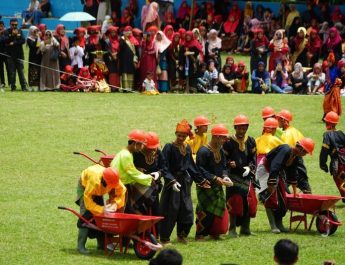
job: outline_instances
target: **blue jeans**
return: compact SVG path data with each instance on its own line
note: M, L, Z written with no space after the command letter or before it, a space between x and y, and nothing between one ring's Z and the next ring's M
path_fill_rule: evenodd
M38 25L40 23L40 19L42 18L46 18L47 16L46 14L39 10L37 10L33 12L33 25Z
M275 84L271 84L271 88L272 92L280 93L282 94L286 93L290 93L294 90L293 89L292 87L287 85L283 87L280 88L279 86Z

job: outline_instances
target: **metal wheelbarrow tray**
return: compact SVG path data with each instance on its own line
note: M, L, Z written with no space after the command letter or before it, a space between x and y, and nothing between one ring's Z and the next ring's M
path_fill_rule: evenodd
M327 195L305 194L298 194L295 198L293 194L286 194L287 198L287 209L290 210L290 230L292 230L292 222L299 222L297 226L294 230L295 232L299 226L303 221L304 225L304 229L310 231L314 220L316 220L316 227L319 233L326 236L334 234L339 226L343 223L339 221L335 213L335 204L343 197ZM309 227L307 227L307 214L311 214L312 218L310 222ZM294 212L302 213L304 215L293 215L293 211Z
M156 216L151 216L131 214L121 213L105 213L98 215L94 215L92 220L87 220L76 211L70 208L62 206L57 207L60 209L69 211L83 220L88 228L104 232L105 236L105 241L104 248L105 254L108 254L107 244L114 243L114 251L118 246L121 254L127 252L130 239L132 239L134 243L133 247L137 257L143 259L149 259L155 255L156 251L162 247L157 241L155 237L150 232L151 227L164 217ZM123 247L125 248L123 252Z

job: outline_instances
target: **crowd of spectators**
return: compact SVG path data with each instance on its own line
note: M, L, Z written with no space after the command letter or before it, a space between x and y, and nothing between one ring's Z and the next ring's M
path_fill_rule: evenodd
M269 93L324 94L328 92L337 78L345 80L345 41L345 18L338 6L331 6L325 1L307 1L305 11L300 13L293 4L282 6L280 12L276 14L259 3L246 2L242 11L236 2L218 1L212 2L206 1L201 4L194 3L193 8L184 0L174 13L173 1L150 1L140 9L136 0L129 1L127 6L121 14L121 1L104 1L88 0L82 1L85 10L97 18L90 26L74 29L74 37L67 38L63 24L59 25L54 32L46 32L45 25L37 24L36 18L41 16L42 6L50 2L31 0L28 10L22 13L25 21L32 24L26 42L29 49L29 84L27 85L23 74L21 63L16 59L23 59L22 52L25 39L20 29L13 29L13 25L17 23L14 18L8 30L0 21L0 86L5 87L4 64L9 72L9 86L15 90L15 69L19 73L22 89L56 90L61 89L67 91L130 91L135 90L149 94L155 94L171 92L200 93L239 93L250 92L262 94ZM250 62L247 66L242 60L236 61L237 54L250 55ZM138 17L141 12L141 28L134 28L134 22ZM61 81L56 80L55 75L48 73L60 69ZM46 38L46 33L52 35L51 39ZM345 81L338 88L343 89ZM58 53L57 59L52 58ZM53 75L55 81L50 80Z

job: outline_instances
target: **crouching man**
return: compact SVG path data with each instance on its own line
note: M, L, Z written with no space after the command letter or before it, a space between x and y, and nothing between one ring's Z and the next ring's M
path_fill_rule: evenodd
M76 203L80 206L80 213L85 219L90 220L93 215L98 215L107 212L114 212L118 211L125 206L126 188L119 179L119 174L115 169L109 168L105 168L100 165L93 165L84 170L78 182ZM77 250L82 254L87 254L89 253L85 246L88 237L93 238L97 238L97 249L104 249L104 234L98 231L86 227L84 222L79 218L77 225L79 229L78 237ZM102 196L109 193L109 199L108 201Z

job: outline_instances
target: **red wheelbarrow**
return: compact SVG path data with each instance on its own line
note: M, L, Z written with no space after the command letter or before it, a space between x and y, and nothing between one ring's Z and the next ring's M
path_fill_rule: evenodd
M133 240L133 246L136 256L141 259L149 259L153 257L158 249L163 248L157 241L155 237L149 232L152 226L161 220L164 217L156 216L150 216L121 213L105 213L100 215L96 215L90 220L86 219L73 209L62 206L59 206L58 209L66 210L71 212L85 222L86 227L104 232L105 238L104 250L106 255L108 254L107 244L114 243L114 251L118 246L121 253L126 253L128 249L129 239L125 246L123 246L124 238L129 238Z
M297 226L294 230L295 232L299 226L303 221L304 225L304 229L310 231L313 223L316 218L316 227L319 233L325 236L331 235L335 233L337 229L342 223L338 219L335 213L335 204L343 197L335 196L324 195L306 194L298 194L295 198L293 194L286 194L287 198L287 209L290 210L290 230L292 230L292 222L299 222ZM311 214L312 218L308 228L307 226L307 214ZM293 211L294 212L302 213L304 215L293 215Z
M102 154L100 157L98 161L86 154L81 152L73 152L73 154L80 155L88 159L96 164L102 165L102 166L106 167L110 167L110 165L115 156L116 155L108 155L106 152L99 149L95 149L95 151L100 153Z

